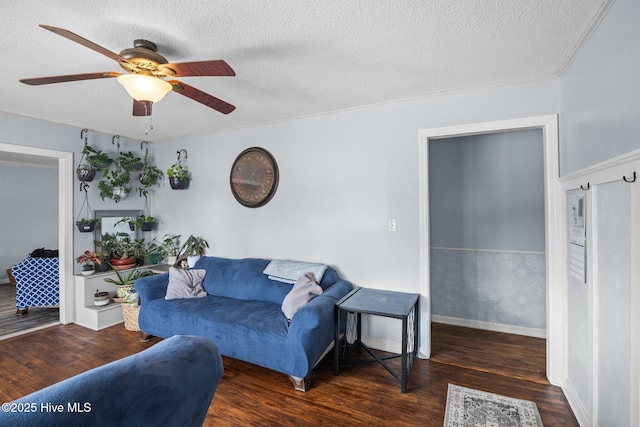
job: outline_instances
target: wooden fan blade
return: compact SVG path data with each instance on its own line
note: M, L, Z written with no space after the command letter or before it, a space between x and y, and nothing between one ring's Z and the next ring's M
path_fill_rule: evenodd
M56 83L65 82L87 80L107 78L113 78L117 77L121 75L121 73L113 72L99 72L95 73L89 73L70 75L64 75L34 78L20 79L20 82L30 85L39 85Z
M147 104L134 100L133 101L133 116L150 116L152 113L152 103L145 103Z
M170 69L171 71L167 72L167 75L176 77L199 76L234 76L236 75L233 69L223 60L213 60L209 61L188 62L178 63L158 64L159 70Z
M74 33L64 29L56 27L40 24L40 28L41 27L82 45L89 48L110 58L116 61L121 62L129 62L127 59L96 44Z
M215 97L186 84L176 80L170 80L169 82L173 87L173 91L185 96L220 112L224 114L228 114L235 110L236 107Z

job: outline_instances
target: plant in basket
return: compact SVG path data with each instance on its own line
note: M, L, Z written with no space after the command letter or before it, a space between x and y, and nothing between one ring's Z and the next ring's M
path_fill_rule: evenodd
M122 273L115 269L116 278L105 278L104 280L115 285L117 289L117 298L124 298L129 290L133 289L133 285L138 276L137 275L137 269L134 268L126 273Z

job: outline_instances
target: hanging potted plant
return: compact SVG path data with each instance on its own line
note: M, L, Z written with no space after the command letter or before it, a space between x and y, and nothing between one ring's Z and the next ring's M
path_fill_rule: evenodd
M112 140L113 144L117 138L117 157L113 170L105 169L103 179L99 183L100 196L102 199L109 198L113 200L117 203L126 198L131 191L131 172L139 170L142 166L141 159L131 151L121 152L120 147L119 136L115 135Z
M150 216L145 216L143 215L137 218L140 223L140 228L142 232L152 231L157 221L154 217Z
M94 170L102 170L104 174L107 172L107 168L112 164L114 160L107 154L101 150L97 150L90 146L86 146L87 156L87 160Z
M208 242L203 238L190 235L187 239L183 244L179 252L183 258L186 258L188 267L192 268L199 259L204 255L206 250L209 246Z
M147 189L157 184L157 186L164 176L164 173L158 168L154 166L145 163L139 174L139 180L142 185L141 190L141 196L143 189Z
M76 221L76 225L79 231L84 233L89 232L93 232L97 223L98 223L98 220L94 218L88 219L83 218Z
M100 196L102 200L109 198L113 200L117 203L126 198L131 191L130 176L130 172L118 166L113 170L109 172L108 170L103 179L99 183Z
M81 139L84 138L84 145L78 167L76 169L77 177L80 182L91 182L95 178L96 172L91 165L87 157L88 151L88 145L86 133L87 135L88 131L86 128L81 131Z
M142 158L137 157L132 151L128 151L124 152L119 152L118 162L122 168L130 172L139 171L143 168Z
M80 211L79 215L76 221L76 225L79 231L84 233L89 232L93 232L98 222L98 220L94 218L89 204L88 197L88 191L89 185L85 183L82 183L81 188L85 193L84 199ZM81 217L83 213L83 208L85 216Z
M188 188L189 182L191 178L189 171L182 163L182 159L181 155L183 151L186 159L187 153L185 149L177 150L178 155L177 158L177 162L172 165L167 171L171 188L176 190Z

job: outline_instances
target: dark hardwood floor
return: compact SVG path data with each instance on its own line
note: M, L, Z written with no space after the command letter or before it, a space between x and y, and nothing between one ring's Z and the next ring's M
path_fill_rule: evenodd
M15 286L8 284L0 284L0 338L24 331L49 325L59 321L59 308L43 308L37 307L29 308L28 313L20 316L16 316L16 295Z
M316 367L312 375L312 388L305 393L295 391L285 375L229 358L223 357L225 372L208 412L205 426L297 426L301 425L398 426L443 426L447 387L451 383L536 402L545 426L574 426L578 425L561 390L540 378L540 369L544 370L544 341L433 324L433 360L417 360L408 385L408 392L402 395L398 382L378 364L365 364L341 372L339 376L333 376L332 352ZM156 337L145 343L139 342L139 333L126 331L121 324L96 332L73 324L54 326L0 342L0 401L9 401L76 374L148 348L159 341ZM395 369L400 362L393 361Z

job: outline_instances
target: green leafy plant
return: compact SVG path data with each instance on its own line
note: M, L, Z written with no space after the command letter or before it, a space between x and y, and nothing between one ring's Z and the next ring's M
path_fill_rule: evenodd
M162 238L162 246L166 252L166 256L178 256L180 249L180 245L179 240L181 236L179 235L165 234Z
M177 162L170 167L167 171L167 176L170 178L176 178L183 181L187 181L190 180L190 174L188 169L182 165L181 159L177 161Z
M143 228L144 230L144 225L151 224L155 224L157 221L157 219L151 216L141 215L137 217L125 217L114 224L117 225L127 223L130 227L132 231L136 228ZM144 231L149 231L148 229Z
M121 273L117 270L115 270L116 278L106 278L104 279L106 282L114 284L116 286L132 286L137 278L137 269L133 268L126 273Z
M159 185L165 174L158 168L152 165L148 164L144 164L144 165L140 172L139 176L139 180L142 185L140 188L140 195L146 197L147 195L148 189L155 185Z
M88 145L86 147L87 155L87 159L89 163L93 168L97 170L102 170L105 174L107 169L114 161L108 154L100 150L98 150Z
M208 242L202 237L197 237L191 234L185 241L182 246L179 252L182 255L186 257L193 256L203 256L206 250L209 246Z
M128 233L119 232L114 235L107 233L103 235L101 244L102 248L102 253L112 259L125 259L136 255L137 243L132 242Z
M83 218L76 221L76 223L77 226L89 225L98 223L98 220L94 218L90 219L87 219Z
M120 152L114 168L110 170L106 168L103 178L98 185L101 199L109 198L118 203L130 193L132 189L131 178L131 172L139 170L142 166L142 160L133 153L134 152Z

